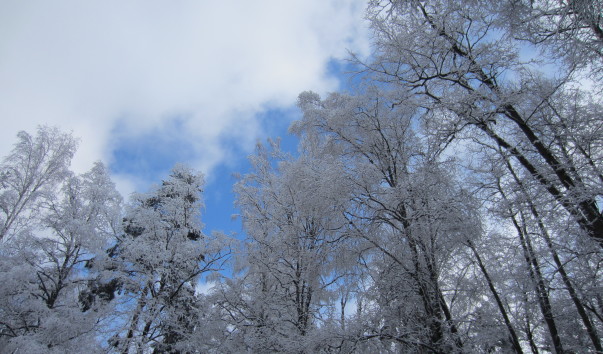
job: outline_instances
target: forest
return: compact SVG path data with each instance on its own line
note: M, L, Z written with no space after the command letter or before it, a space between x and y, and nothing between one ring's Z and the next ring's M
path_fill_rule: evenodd
M35 132L19 132L12 151L0 161L0 353L603 353L603 89L603 1L597 0L371 0L365 13L372 30L372 55L367 59L350 54L350 90L322 95L310 91L299 94L298 107L303 117L288 128L300 140L297 154L281 150L277 139L258 144L251 158L252 171L240 175L234 187L244 239L202 231L204 174L180 163L174 166L169 176L145 193L133 193L126 202L117 191L108 168L100 162L79 176L69 169L78 145L77 138L57 128L42 126ZM201 284L211 284L209 291L200 291Z

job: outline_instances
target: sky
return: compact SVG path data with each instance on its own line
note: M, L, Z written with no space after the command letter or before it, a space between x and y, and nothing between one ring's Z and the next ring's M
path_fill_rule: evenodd
M234 172L248 172L247 156L252 153L257 142L282 136L284 148L295 149L295 140L287 135L288 125L301 114L294 105L299 93L308 89L323 94L346 86L345 63L350 51L365 57L369 52L369 32L364 19L365 0L208 1L204 0L144 1L0 0L0 156L6 156L15 142L17 132L23 130L34 133L37 125L56 126L82 139L71 167L77 173L86 172L98 159L109 166L118 189L125 197L134 191L143 192L166 176L176 161L188 164L206 175L204 222L209 230L218 229L228 233L239 231L232 221Z

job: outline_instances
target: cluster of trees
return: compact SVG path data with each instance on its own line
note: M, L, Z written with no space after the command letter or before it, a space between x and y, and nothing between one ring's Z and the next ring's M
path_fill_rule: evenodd
M353 58L359 69L356 85L346 93L332 93L325 97L307 91L298 98L303 117L289 129L300 137L299 156L288 156L276 146L260 147L253 158L254 172L243 177L236 187L241 215L248 238L239 278L221 284L222 307L229 318L234 348L247 348L253 352L556 352L603 352L600 335L603 329L602 271L603 221L601 206L603 191L603 108L600 95L603 76L603 3L599 1L446 1L374 1L370 1L367 16L373 28L373 55L368 59Z
M189 352L198 347L191 338L196 329L206 320L203 313L207 303L196 290L199 278L221 268L229 252L228 240L221 235L203 235L200 217L203 177L186 166L176 165L166 180L146 194L134 194L124 207L106 168L97 162L90 171L77 176L67 169L78 144L73 137L54 128L41 127L35 136L21 131L12 153L2 161L0 172L0 351L10 353L121 352L147 352L150 347L156 352Z
M85 351L134 352L359 352L450 353L459 352L603 353L603 293L601 267L603 263L603 107L600 85L603 81L603 5L600 0L475 0L371 1L366 13L374 32L374 53L368 60L353 58L359 70L357 84L348 92L321 97L309 91L298 96L303 118L290 127L300 140L298 154L284 153L275 142L259 147L251 159L253 169L234 186L246 237L238 246L222 235L203 235L200 219L202 176L183 166L176 166L168 179L147 194L134 195L125 207L101 163L79 177L66 169L76 147L72 137L51 129L40 129L36 138L21 132L17 146L0 167L0 346L8 351L43 352ZM235 272L214 277L215 287L206 295L194 290L200 279L222 268L228 260Z

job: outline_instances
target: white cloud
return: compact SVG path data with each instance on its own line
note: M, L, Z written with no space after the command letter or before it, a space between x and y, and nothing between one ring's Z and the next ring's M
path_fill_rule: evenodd
M18 130L33 130L37 124L48 124L71 130L83 140L73 166L78 171L88 170L93 160L110 160L115 140L145 134L177 116L182 121L182 134L195 152L194 165L207 171L228 156L220 142L221 137L233 137L242 145L251 146L260 133L255 115L267 107L285 107L294 103L298 93L304 90L328 91L336 89L338 82L326 75L326 64L331 57L345 57L347 49L366 52L368 40L362 23L364 1L303 1L199 1L195 0L159 1L78 1L74 0L0 2L0 115L3 127L0 131L0 154L6 156Z
M195 287L195 293L198 294L208 295L209 293L217 284L215 281L208 281L204 282L197 282L196 286Z

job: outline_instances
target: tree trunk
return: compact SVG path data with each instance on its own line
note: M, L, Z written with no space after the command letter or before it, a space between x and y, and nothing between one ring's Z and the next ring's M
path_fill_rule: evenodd
M523 354L518 338L510 320L506 310L495 287L493 282L490 277L484 264L475 247L471 241L467 241L467 244L472 251L477 261L479 267L487 282L489 288L495 300L503 318L509 334L515 352Z

